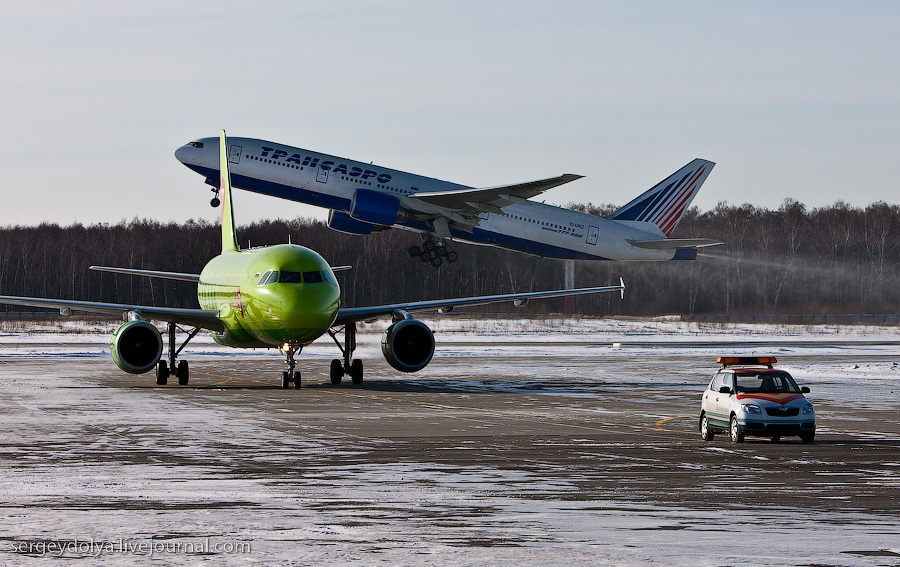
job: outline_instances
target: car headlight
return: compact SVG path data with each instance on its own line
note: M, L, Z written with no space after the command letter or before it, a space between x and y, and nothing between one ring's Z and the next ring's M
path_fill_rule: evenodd
M757 405L749 404L744 404L740 407L744 413L751 414L761 414L762 412L761 408Z
M803 405L802 411L803 415L807 415L812 414L814 413L814 409L812 404L808 404L804 406Z

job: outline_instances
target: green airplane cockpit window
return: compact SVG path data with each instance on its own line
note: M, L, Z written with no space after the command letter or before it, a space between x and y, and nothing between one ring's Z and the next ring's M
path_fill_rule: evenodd
M329 272L315 271L307 271L303 272L295 271L286 271L269 270L260 277L258 284L260 286L276 283L301 283L312 284L325 282L337 287L337 283Z
M302 283L301 272L287 271L282 271L278 280L279 283Z
M308 271L303 273L303 279L304 283L320 283L324 281L323 278L322 273L318 271Z
M266 285L277 282L279 273L278 271L269 270L263 274L260 278L258 285L261 286Z

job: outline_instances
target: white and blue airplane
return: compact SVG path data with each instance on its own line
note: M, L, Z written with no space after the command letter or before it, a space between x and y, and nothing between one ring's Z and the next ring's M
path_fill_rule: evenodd
M228 153L233 187L330 209L328 227L338 231L359 235L395 228L420 232L425 242L409 247L409 254L436 267L459 258L447 243L451 241L493 246L549 258L593 260L695 260L698 248L722 243L706 238L678 239L669 238L715 164L704 159L695 159L606 218L529 200L545 191L583 177L574 174L490 188L475 188L339 157L252 138L229 138ZM174 156L187 167L205 177L215 194L211 204L218 207L219 162L218 137L200 138L177 149Z

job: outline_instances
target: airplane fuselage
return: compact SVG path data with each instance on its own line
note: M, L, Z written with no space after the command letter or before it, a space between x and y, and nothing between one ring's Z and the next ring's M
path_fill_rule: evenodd
M237 252L224 253L212 259L201 272L198 284L198 298L201 308L218 311L221 320L226 329L223 333L214 333L214 339L221 344L238 347L268 347L285 345L305 346L324 334L332 325L339 310L340 290L331 268L323 258L313 251L297 245L279 245Z
M455 224L451 217L442 235L428 219L429 215L440 216L447 211L418 199L413 206L410 200L415 194L473 189L466 186L326 154L250 138L229 138L229 159L233 185L238 188L330 209L329 227L355 234L367 234L384 226L415 231L427 236L445 237L477 245L489 245L550 258L598 260L655 260L692 259L696 250L650 249L633 246L629 241L650 241L665 238L662 234L629 224L524 199L491 212L481 212L474 228ZM217 138L202 138L176 150L176 157L188 167L206 178L209 185L217 186L219 175ZM355 193L361 189L395 197L400 203L401 216L395 218L387 217L384 223L365 223L350 216Z

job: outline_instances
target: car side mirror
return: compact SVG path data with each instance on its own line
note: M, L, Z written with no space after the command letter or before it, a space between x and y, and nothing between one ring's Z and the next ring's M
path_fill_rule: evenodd
M724 394L731 394L731 388L727 386L721 386L719 390L719 393Z
M809 387L804 386L802 387L801 388L801 393L807 394L805 393L810 393L810 391Z

